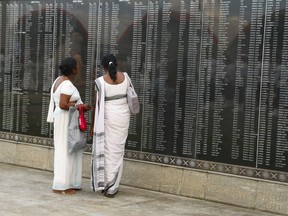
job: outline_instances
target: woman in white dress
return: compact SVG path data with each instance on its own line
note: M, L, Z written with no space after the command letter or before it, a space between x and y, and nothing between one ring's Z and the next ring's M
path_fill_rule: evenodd
M96 86L94 119L90 133L93 137L92 162L92 174L91 172L92 187L94 191L102 190L105 196L110 197L114 197L118 190L122 173L124 150L128 132L130 116L130 111L127 103L127 99L126 95L128 86L128 76L126 73L118 72L116 68L117 64L116 57L111 54L105 56L101 62L105 72L103 76L95 80Z
M57 193L66 194L74 194L76 190L81 190L82 172L82 160L83 150L70 154L68 151L68 146L67 141L68 135L69 107L73 107L83 103L84 111L90 110L91 108L88 104L84 104L81 100L80 95L76 87L71 82L78 72L77 63L75 59L67 56L61 63L60 68L62 75L55 80L51 88L51 97L47 120L49 122L54 122L54 146L55 150L54 159L54 168L53 191Z

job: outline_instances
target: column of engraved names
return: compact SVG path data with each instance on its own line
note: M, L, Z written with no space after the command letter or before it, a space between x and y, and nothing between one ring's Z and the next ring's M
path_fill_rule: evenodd
M55 23L57 23L57 28L54 28L56 32L53 33L56 35L56 45L55 49L54 54L56 57L55 67L55 71L58 72L59 70L57 66L56 65L59 65L61 62L63 57L63 53L62 46L64 40L65 42L65 33L63 32L64 30L64 4L62 3L56 3L57 13L55 13Z
M104 53L102 54L105 55L109 53L117 54L119 53L117 41L117 37L119 36L119 32L118 28L120 24L120 4L127 4L127 2L118 2L120 3L110 2L100 1L100 8L98 18L99 19L98 24L99 22L98 30L97 51L96 49L97 54L96 57L97 65L100 66L102 56L100 56L100 53Z
M55 66L60 64L63 58L64 58L71 55L70 50L71 52L71 32L73 31L73 27L72 16L73 4L59 2L56 4L57 10L57 15L55 12L57 26L55 34L57 39L57 46L56 44L57 50L57 61ZM55 70L59 72L59 70L56 66Z
M272 83L275 82L269 83L271 82L271 78L274 79L274 77L271 77L270 71L274 66L270 65L270 58L271 58L270 54L274 49L272 44L270 44L270 39L273 38L274 33L273 29L274 21L272 23L271 17L272 19L272 13L275 9L272 1L267 1L267 16L265 24L265 38L264 45L265 45L263 62L261 86L261 93L260 97L261 97L259 133L258 153L257 157L257 161L258 165L270 165L270 159L272 132L271 128L272 126L272 118L268 117L270 111L272 113L273 108L271 102L270 96ZM273 96L273 91L272 94Z
M178 2L179 6L179 20L178 39L177 68L176 72L175 103L174 129L173 150L173 154L179 153L177 154L181 153L177 151L180 146L183 145L183 141L184 139L182 134L183 134L183 127L182 129L183 121L182 117L183 115L184 109L182 101L180 100L183 100L180 90L183 88L185 79L185 75L183 70L187 70L184 64L185 64L187 60L184 62L184 54L187 43L187 35L185 30L187 29L186 22L187 22L187 18L186 18L189 7L187 7L187 1L181 0ZM182 149L181 152L182 154Z
M145 4L141 1L135 1L134 4L133 28L132 45L131 68L131 79L133 82L134 87L138 95L139 102L141 103L143 100L143 95L141 89L141 80L139 79L142 68L141 69L142 61L142 55L144 52L143 48L146 49L143 45L144 41L142 41L143 35L146 33L142 31L143 27L143 24L142 19L147 12L147 5ZM137 117L136 115L132 115L130 119L129 132L130 135L137 135L136 127L137 125ZM128 145L135 148L136 147L138 142L136 141L128 140Z
M244 105L242 101L243 93L242 89L244 88L244 73L247 69L247 63L245 62L246 56L246 43L245 43L248 39L244 31L243 26L248 26L248 19L250 20L251 13L247 13L251 10L251 5L244 4L244 0L240 0L240 8L238 30L237 53L238 53L236 63L235 87L234 102L233 124L232 135L231 159L236 159L234 160L240 159L240 146L242 146L243 140L243 120L244 116L243 113ZM241 99L241 104L239 103ZM242 152L241 155L242 157Z
M215 77L214 101L213 122L211 148L211 156L218 156L222 149L223 140L222 139L223 135L221 129L221 124L223 124L224 117L223 108L224 101L222 95L224 90L222 81L225 75L225 58L224 54L227 49L228 37L227 38L228 23L227 18L229 15L229 7L231 3L230 1L221 1L219 4L219 17L218 30L216 25L214 32L218 37L216 66Z
M119 4L117 4L114 2L112 2L111 11L112 14L111 19L111 26L110 43L110 53L112 53L117 56L118 52L119 54L117 43L117 37L119 34L118 27L120 22L119 21Z
M261 101L260 120L260 129L259 133L264 137L259 136L259 144L261 150L264 149L264 153L262 150L260 156L258 153L258 162L263 165L271 165L271 142L275 141L272 137L272 129L275 123L273 120L274 116L270 115L273 113L273 109L274 87L275 79L274 75L275 71L276 55L278 38L277 31L278 31L275 25L278 21L279 15L279 10L277 11L273 2L271 1L267 1L267 14L265 30L265 44L263 64L262 77ZM272 15L275 20L272 21ZM269 41L273 38L272 44L271 41ZM280 4L277 1L276 4ZM275 13L275 16L272 14Z
M284 27L288 25L288 4L285 0L285 8L283 28L282 60L281 71L280 85L279 98L278 118L277 131L276 156L275 163L275 167L280 168L287 168L287 160L285 156L288 152L288 140L287 136L288 130L287 131L288 123L287 125L288 113L288 75L284 71L288 71L288 63L284 59L288 58L288 27Z
M103 17L103 27L102 25L103 31L103 37L101 38L103 41L103 50L104 56L107 53L109 53L110 43L110 38L109 29L111 21L110 18L111 17L110 12L110 6L108 2L104 3L103 4L103 8L104 10L102 15Z
M93 95L91 86L88 85L94 80L90 80L94 78L95 78L93 74L94 70L94 62L96 57L95 54L97 35L97 30L98 12L97 14L98 8L98 3L94 2L89 2L88 24L88 31L87 52L87 57L86 78L86 84L87 86L85 90L85 102L88 103L92 104L93 98L92 100L92 95ZM92 119L92 112L88 112L88 119Z
M209 104L210 96L210 90L212 63L212 52L214 28L214 12L215 4L214 0L204 0L203 3L202 34L200 63L199 84L198 112L197 135L197 154L200 156L207 155L208 147L208 134L209 118L210 102Z
M66 29L65 36L65 57L68 56L70 56L71 47L72 43L71 38L71 33L72 33L74 28L73 27L74 22L72 21L73 17L73 4L66 3L66 16L65 29Z
M25 39L24 46L24 61L23 76L22 80L23 84L22 106L21 115L18 117L21 118L21 132L26 133L28 132L29 125L27 119L28 119L28 115L27 110L30 103L29 92L29 90L35 89L35 86L33 82L31 67L33 61L31 61L31 41L34 39L32 33L31 29L34 28L32 21L32 12L34 11L38 11L38 16L41 11L37 10L39 8L34 8L33 5L27 3L21 4L20 5L24 7L25 17L25 29L18 29L18 35L22 35ZM24 13L20 14L20 24L22 27L22 20L23 14ZM38 46L40 45L40 41L36 41ZM19 132L19 129L16 129L17 132ZM39 15L38 17L38 21L40 19Z
M262 28L262 16L264 13L265 6L265 2L261 0L253 0L252 3L251 17L249 46L248 63L247 77L246 86L245 109L244 135L243 142L243 160L253 162L255 161L255 148L257 136L257 119L258 121L256 110L257 106L257 94L259 77L260 73L260 67L259 56L262 38L263 36L261 32Z
M47 13L47 11L45 7L43 7L44 3L43 5L39 4L38 5L38 6L36 5L37 10L36 10L38 13L38 20L37 33L37 37L36 60L36 64L35 77L35 81L34 90L36 91L40 90L38 89L39 85L39 74L43 75L42 74L40 70L43 70L43 68L39 66L41 65L42 67L42 62L40 62L40 58L43 62L43 59L41 59L40 54L41 51L44 52L39 50L42 48L40 40L42 32L43 33L45 33L45 31L43 28L43 24L44 18L42 14L43 8L45 13L43 14ZM50 85L48 84L47 84L46 80L47 79L43 80L43 85ZM50 12L51 11L48 11L48 15ZM52 43L50 45L52 48ZM48 65L44 65L47 66L48 68ZM53 7L53 4L52 5ZM46 24L46 21L45 22Z
M144 95L143 103L144 109L143 115L142 136L142 143L141 145L144 151L147 150L151 151L152 149L153 137L155 124L154 123L154 111L155 113L154 105L154 101L156 96L155 92L156 80L156 64L157 52L158 30L158 26L159 6L158 1L148 1L148 7L149 9L147 13L148 16L147 21L147 31L146 54L146 70L144 80L144 90L145 88Z
M167 147L167 142L165 139L164 134L164 130L168 126L164 125L164 118L165 106L167 106L167 103L165 99L165 82L167 78L167 57L168 43L171 37L171 35L167 28L168 23L169 23L171 11L170 12L171 6L171 2L165 1L163 1L162 17L161 30L161 40L160 45L161 43L160 52L160 63L159 78L158 87L159 91L158 94L157 117L156 141L156 148L154 148L158 151L165 151Z
M17 47L14 46L14 52L13 59L14 57L12 68L12 99L11 97L12 103L11 110L13 115L11 116L13 124L12 128L19 133L20 120L21 116L26 116L26 117L22 123L22 128L24 124L25 129L25 133L29 126L27 122L27 111L27 106L30 104L29 99L22 107L21 114L20 116L21 103L21 97L23 93L22 88L22 61L22 46L21 42L23 37L25 33L23 28L23 24L24 20L23 17L23 13L25 9L25 4L17 4L16 2L14 9L15 14L14 18L17 23L13 26L14 30L14 43ZM23 100L24 103L24 97Z
M104 4L101 2L99 2L99 6L97 19L97 29L96 46L96 50L95 55L96 53L95 59L95 63L96 71L95 78L97 78L100 74L101 61L100 57L101 49L101 43L103 31L102 32L103 24L102 26L103 18L102 6Z
M46 3L45 6L45 25L43 30L41 31L44 31L44 44L43 69L41 68L43 71L43 85L42 92L43 90L42 103L42 112L41 133L43 135L48 135L49 131L49 126L46 122L47 114L48 114L50 95L50 90L52 78L52 72L53 74L52 65L53 43L53 33L54 11L54 7L53 3ZM39 66L39 55L41 54L37 54L37 63ZM37 72L40 71L38 68Z
M184 110L185 114L184 124L183 147L183 154L186 155L195 157L194 153L195 139L196 120L197 106L197 91L198 87L196 73L197 75L199 69L197 61L199 52L200 39L199 34L200 36L201 24L201 15L200 4L199 0L190 0L189 17L189 24L188 39L187 62L187 67L185 95L185 106Z
M56 68L58 65L58 61L57 61L59 57L57 56L57 52L58 40L60 40L60 38L58 36L58 27L59 25L58 20L59 11L58 4L56 3L52 4L54 5L53 14L54 14L53 19L53 24L54 22L53 28L53 32L52 55L50 60L51 70L52 74L51 75L50 85L51 87L55 79L56 75L56 71L58 71L58 67L56 70ZM50 132L52 132L51 129ZM49 135L50 137L50 134Z
M4 65L4 93L3 95L5 99L3 102L3 114L2 112L3 117L2 128L6 130L11 130L12 128L12 121L11 123L12 113L10 108L11 106L11 78L12 64L13 48L14 28L13 29L14 23L14 4L10 4L9 2L6 6L6 26L5 33L6 31L5 38L5 44Z
M18 28L15 32L20 36L15 39L19 38L20 43L19 44L21 56L21 61L17 62L18 60L16 55L15 67L17 73L17 68L19 68L21 75L22 73L18 94L21 94L20 106L22 109L16 112L16 131L19 132L39 135L41 130L41 135L47 135L48 129L48 126L46 122L46 108L48 111L48 105L43 102L43 98L41 86L45 84L45 82L41 80L44 75L43 72L43 47L44 41L41 40L45 34L43 26L45 22L44 18L46 11L44 7L45 3L41 4L39 2L19 1L19 11L17 19L17 23L19 23ZM44 128L47 128L46 133L42 133ZM22 121L18 121L18 115L21 120ZM21 115L17 114L17 113L21 113ZM17 127L18 123L20 127Z

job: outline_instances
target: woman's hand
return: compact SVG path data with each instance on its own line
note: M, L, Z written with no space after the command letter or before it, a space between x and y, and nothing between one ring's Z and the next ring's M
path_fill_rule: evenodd
M94 131L94 126L92 124L89 132L91 134L89 135L93 137Z
M84 112L91 110L93 108L88 104L82 104Z

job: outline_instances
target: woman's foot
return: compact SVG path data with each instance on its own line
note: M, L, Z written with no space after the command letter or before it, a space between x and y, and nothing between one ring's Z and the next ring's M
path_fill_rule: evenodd
M75 194L75 190L74 189L60 190L54 190L53 188L53 192L56 193L64 195L68 195Z

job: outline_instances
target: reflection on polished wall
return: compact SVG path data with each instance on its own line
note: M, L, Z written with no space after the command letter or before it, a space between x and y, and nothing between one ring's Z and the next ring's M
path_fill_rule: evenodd
M274 171L287 171L288 165L288 110L288 0L282 0L49 0L19 1L0 0L0 53L0 131L45 138L51 137L53 128L46 122L50 93L50 87L53 81L59 74L58 65L63 57L72 56L76 58L80 71L75 81L84 101L91 104L93 87L91 82L103 72L100 63L101 57L110 52L118 56L120 70L128 72L139 95L141 106L140 114L132 116L126 148L143 160L147 157L162 160L167 156L168 164L171 158L181 159L181 165L185 166L185 160L193 159L211 162L210 166L221 163Z

